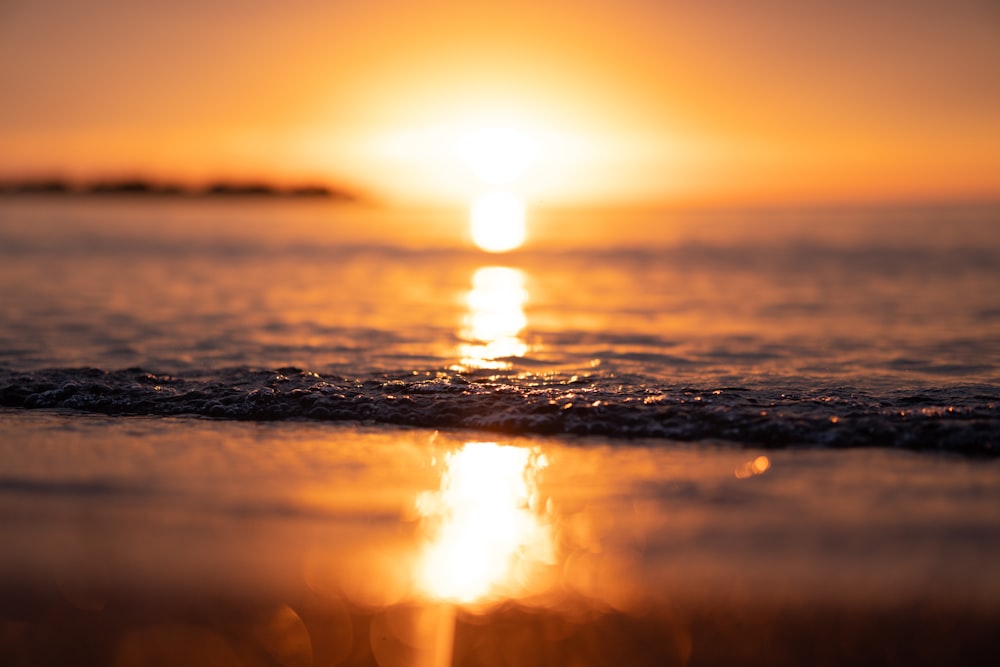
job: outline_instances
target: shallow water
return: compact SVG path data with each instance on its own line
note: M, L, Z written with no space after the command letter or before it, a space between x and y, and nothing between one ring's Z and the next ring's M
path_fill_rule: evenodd
M287 201L109 200L72 198L0 200L0 664L484 665L503 664L976 664L997 652L1000 582L993 567L1000 545L1000 468L1000 222L996 207L690 213L654 211L534 212L529 245L512 255L490 256L467 247L461 211L395 211Z
M1000 224L995 207L692 214L639 212L538 212L534 240L521 252L496 257L468 249L456 212L388 211L330 206L307 202L111 201L70 199L0 201L0 311L0 402L11 407L69 407L118 414L195 414L246 419L364 419L436 427L464 426L514 432L563 432L737 441L758 444L883 445L995 455L1000 399ZM78 367L142 371L104 376L69 371Z
M950 459L882 449L771 451L638 440L625 445L607 438L484 438L480 432L297 423L250 424L198 419L111 418L39 411L26 415L7 410L0 413L4 534L4 574L36 570L47 580L73 575L79 567L108 576L110 584L159 587L179 581L202 588L241 586L279 591L298 582L313 551L356 560L347 570L377 585L395 576L414 579L406 567L422 541L431 539L416 508L421 494L440 488L449 455L482 441L499 448L533 449L546 460L533 476L532 518L557 542L554 553L538 559L540 565L557 570L556 581L544 581L535 596L553 586L586 593L604 604L640 605L647 595L689 600L707 594L784 601L798 598L873 602L907 594L974 604L1000 602L1000 575L990 563L1000 544L1000 464ZM616 574L606 581L576 580L575 559ZM408 581L382 593L386 605L417 594ZM370 559L357 556L365 545L394 545L396 552ZM339 580L345 569L331 566L320 575L339 588L359 583ZM513 476L520 478L529 462L519 462ZM496 584L531 588L526 581ZM211 577L192 577L203 568Z
M261 424L213 420L82 416L63 413L0 411L0 539L0 582L6 591L0 656L93 662L150 659L159 643L180 643L185 659L239 655L245 664L264 664L271 645L297 646L287 664L312 664L314 653L347 631L340 664L440 664L439 625L444 622L457 663L481 664L481 643L497 632L502 643L527 632L530 658L497 646L491 659L542 665L570 661L588 636L581 664L611 664L613 654L634 664L725 664L737 659L757 664L840 663L847 659L870 659L911 632L921 634L919 653L901 644L900 659L913 664L966 660L971 652L997 646L986 629L1000 616L1000 577L993 565L1000 543L1000 468L998 464L876 449L763 452L722 445L698 446L656 441L512 438L483 441L481 433L289 422ZM91 628L89 653L74 653L80 628ZM524 484L525 497L509 496L507 483ZM408 646L406 656L386 655L386 645ZM504 459L524 453L506 472Z

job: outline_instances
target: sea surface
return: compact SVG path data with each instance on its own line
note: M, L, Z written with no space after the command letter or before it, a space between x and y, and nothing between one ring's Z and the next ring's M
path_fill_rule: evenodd
M62 197L0 199L0 629L0 664L219 664L270 665L617 664L624 654L631 664L972 664L997 649L1000 606L1000 207L987 205L735 210L530 210L528 243L518 251L493 256L471 246L463 209L394 209L275 198Z
M510 433L567 433L698 441L716 439L756 445L884 446L996 456L1000 408L1000 216L996 207L881 208L859 210L685 212L626 211L537 213L524 251L494 256L470 248L461 211L393 211L293 201L121 200L71 197L60 200L7 198L0 206L0 404L20 408L60 408L123 415L197 415L235 419L362 420L429 427L465 427Z

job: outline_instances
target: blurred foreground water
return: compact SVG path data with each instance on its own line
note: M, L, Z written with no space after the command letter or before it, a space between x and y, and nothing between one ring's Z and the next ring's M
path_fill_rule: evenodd
M0 454L0 664L486 665L525 664L989 664L999 648L1000 580L995 569L1000 531L1000 220L995 207L713 212L535 212L522 251L490 256L469 247L462 211L398 211L285 201L66 198L0 200Z
M517 438L483 441L479 433L296 423L254 424L188 419L115 418L7 411L1 413L0 554L0 652L5 664L353 664L412 665L463 664L718 664L969 663L998 648L1000 577L994 564L1000 543L1000 469L994 464L875 449L764 452L716 445Z

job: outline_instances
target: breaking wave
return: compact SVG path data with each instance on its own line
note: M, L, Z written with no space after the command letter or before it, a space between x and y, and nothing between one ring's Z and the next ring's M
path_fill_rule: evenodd
M776 448L793 446L848 447L886 447L992 457L1000 455L1000 386L972 384L880 392L843 385L775 386L729 386L668 384L639 376L605 375L425 373L381 374L353 378L323 375L296 368L269 370L241 368L166 376L138 368L108 371L88 367L24 372L0 370L0 405L12 408L70 410L113 415L198 416L218 419L263 421L292 419L366 422L436 428L462 428L516 434L564 434L689 441L725 442Z

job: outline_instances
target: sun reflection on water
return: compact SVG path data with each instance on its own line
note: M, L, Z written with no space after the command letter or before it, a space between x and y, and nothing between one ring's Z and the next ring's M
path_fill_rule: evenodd
M460 370L475 369L487 369L504 370L511 368L510 358L521 357L528 353L528 344L519 336L527 324L524 307L527 297L522 270L505 267L482 267L475 272L472 282L473 286L467 296L468 313L458 336L464 341L459 347L461 362Z
M537 449L529 449L484 442L471 442L446 457L440 489L422 493L417 497L417 510L426 523L430 540L418 563L417 576L419 587L432 598L465 603L481 601L495 594L513 595L525 582L534 566L554 562L554 548L550 527L538 493L537 476L548 464L547 457Z

